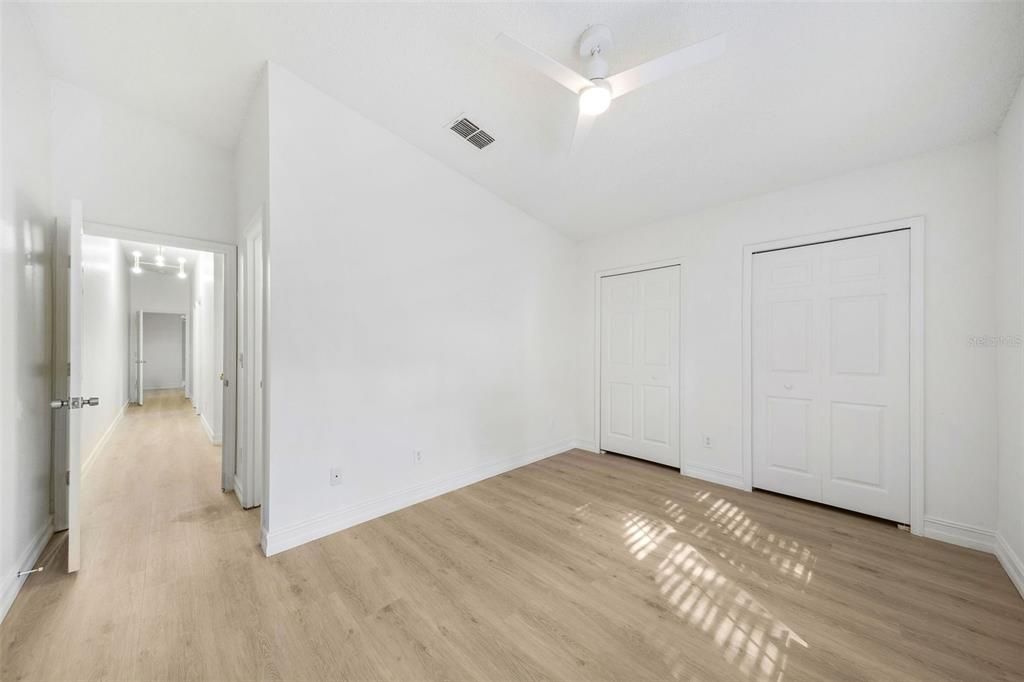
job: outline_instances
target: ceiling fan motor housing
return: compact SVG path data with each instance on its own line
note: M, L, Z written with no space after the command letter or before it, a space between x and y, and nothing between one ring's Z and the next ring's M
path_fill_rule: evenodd
M579 54L585 60L586 68L586 77L591 80L608 78L609 70L606 55L613 45L611 31L606 25L591 25L580 37L579 48Z

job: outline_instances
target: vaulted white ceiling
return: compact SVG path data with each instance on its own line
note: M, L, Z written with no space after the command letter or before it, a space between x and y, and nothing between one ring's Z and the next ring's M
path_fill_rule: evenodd
M1024 72L1024 3L795 4L321 4L33 5L28 10L56 75L231 149L264 60L273 60L542 221L578 238L641 224L725 200L806 181L974 138L996 129ZM583 29L594 22L610 25L617 43L609 57L612 73L726 30L731 34L726 57L618 99L596 123L582 154L566 157L577 105L572 94L493 50L493 38L503 30L567 64L581 69L575 43ZM497 142L480 152L442 126L462 112L497 137Z

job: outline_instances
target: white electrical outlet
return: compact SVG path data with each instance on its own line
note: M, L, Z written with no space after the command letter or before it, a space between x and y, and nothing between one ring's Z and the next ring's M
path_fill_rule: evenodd
M712 448L713 445L711 436L705 434L703 437L703 444L705 448Z
M413 452L413 463L418 464L422 462L423 458L422 450L416 448Z
M342 484L342 473L341 469L336 467L330 469L330 486L336 486Z

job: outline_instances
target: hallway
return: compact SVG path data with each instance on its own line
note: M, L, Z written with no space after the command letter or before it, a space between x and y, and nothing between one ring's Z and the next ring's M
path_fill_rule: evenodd
M55 536L39 561L47 570L29 579L0 629L0 679L145 679L222 676L180 652L211 647L204 661L217 661L215 642L205 628L228 627L231 613L203 613L202 608L215 602L202 596L206 590L231 590L244 563L266 564L259 549L259 510L243 511L233 494L220 492L221 448L211 444L181 389L146 391L145 406L129 405L110 439L82 477L82 569L76 576L65 573L64 533Z

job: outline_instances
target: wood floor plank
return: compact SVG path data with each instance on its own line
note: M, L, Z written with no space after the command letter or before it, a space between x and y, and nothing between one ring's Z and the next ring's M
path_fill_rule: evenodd
M1024 679L1024 604L993 556L909 535L884 522L766 493L746 493L682 476L664 467L615 456L569 451L269 558L259 551L259 511L241 511L234 496L219 491L220 449L211 445L181 392L154 392L143 408L131 407L83 482L83 568L77 576L64 574L64 536L58 534L43 553L48 570L29 579L0 629L0 680L543 680Z

